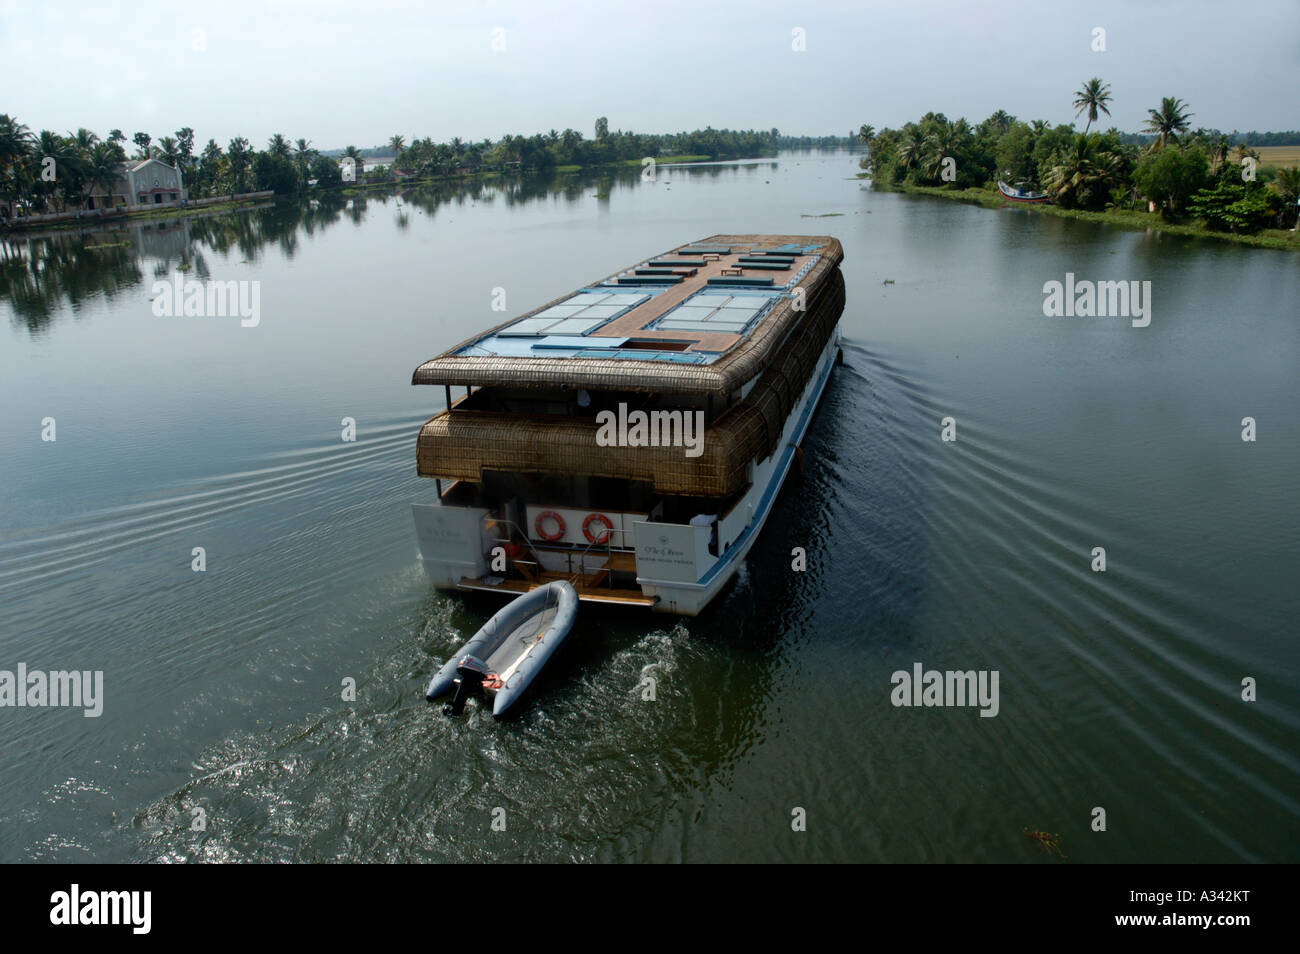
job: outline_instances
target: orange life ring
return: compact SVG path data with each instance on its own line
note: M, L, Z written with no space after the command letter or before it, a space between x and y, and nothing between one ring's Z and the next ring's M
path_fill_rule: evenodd
M554 511L548 510L539 513L535 520L534 526L537 533L542 539L553 542L562 538L566 532L566 525L563 517ZM552 533L547 533L543 527L543 522L548 518L553 518L558 528Z
M597 544L605 544L609 539L613 529L613 525L609 518L602 513L591 513L585 519L583 525L583 533L590 543ZM606 529L602 533L599 539L594 536L590 530L591 524L597 521L603 523Z

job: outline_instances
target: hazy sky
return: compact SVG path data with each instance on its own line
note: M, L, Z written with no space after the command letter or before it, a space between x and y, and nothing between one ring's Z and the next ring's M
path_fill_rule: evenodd
M260 148L273 132L310 139L318 149L378 145L390 136L479 139L573 127L591 138L596 116L607 115L611 128L663 133L705 127L772 128L795 134L844 134L864 123L894 127L931 109L976 122L1000 107L1023 119L1070 120L1072 94L1087 78L1098 75L1113 87L1112 124L1133 132L1164 94L1182 97L1194 112L1193 126L1261 130L1300 129L1300 0L1166 0L985 2L793 2L789 0L640 0L634 3L510 2L401 3L390 0L352 0L97 3L0 1L0 57L4 77L0 108L33 129L146 130L156 139L188 124L199 143L244 135ZM1095 27L1105 29L1105 53L1091 50ZM795 29L804 31L806 50L793 50Z

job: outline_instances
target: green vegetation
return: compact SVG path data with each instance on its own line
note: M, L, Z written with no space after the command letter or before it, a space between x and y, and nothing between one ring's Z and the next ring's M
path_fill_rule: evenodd
M976 187L961 189L900 184L884 187L888 190L957 200L991 209L1014 208L1032 213L1099 223L1133 229L1158 231L1173 234L1225 240L1249 246L1288 250L1300 250L1300 234L1283 229L1269 229L1253 234L1214 231L1197 222L1173 223L1159 213L1130 209L1111 208L1103 211L1069 209L1047 204L1028 205L1008 200L995 190Z
M1071 123L1054 126L1041 120L1024 123L1000 109L977 126L933 112L896 130L861 126L858 139L870 150L860 164L876 186L960 198L997 208L1010 204L996 189L998 179L1047 192L1055 206L1033 206L1050 214L1073 213L1128 225L1153 226L1185 234L1217 234L1269 247L1298 248L1295 234L1300 171L1260 164L1258 151L1213 129L1190 130L1192 114L1181 98L1164 96L1158 108L1150 109L1139 141L1112 128L1100 134L1088 131L1101 114L1108 115L1112 97L1109 86L1094 76L1073 95L1076 117L1088 117L1082 134Z
M794 136L776 135L776 148L783 150L835 150L860 148L860 141L857 133L851 131L847 137L829 136Z
M588 140L577 130L567 129L528 137L507 135L498 141L466 142L458 137L440 144L429 138L412 140L408 146L404 136L392 136L388 144L394 158L393 169L403 175L425 178L474 173L481 170L526 171L578 168L611 164L640 165L645 157L654 157L658 163L706 161L776 155L779 132L716 130L711 127L687 133L661 135L609 130L608 121L603 116L595 123L595 138Z
M508 135L497 141L467 142L457 137L445 143L394 135L385 146L364 150L350 144L337 159L323 154L304 138L293 141L278 132L258 151L243 136L232 139L224 148L212 139L196 154L193 128L185 127L155 142L150 134L138 131L131 138L136 153L128 158L125 134L115 128L105 141L84 127L65 136L46 130L37 135L9 115L0 115L0 202L14 215L72 211L90 207L89 194L96 189L101 197L111 191L124 162L155 157L180 169L190 199L269 190L281 195L343 185L342 161L351 159L354 187L404 180L441 178L562 169L571 171L598 165L640 165L647 155L660 163L691 162L776 155L780 131L737 131L708 128L687 133L650 135L611 130L604 116L595 123L595 139L588 140L572 128L529 137ZM387 152L395 157L392 166L366 169L366 157ZM53 158L57 176L41 175Z

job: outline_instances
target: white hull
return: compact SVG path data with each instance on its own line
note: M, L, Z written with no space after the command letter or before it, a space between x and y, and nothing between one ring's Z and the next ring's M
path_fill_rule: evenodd
M773 456L755 466L755 479L750 489L732 512L748 514L752 508L752 516L726 551L696 582L663 581L639 575L637 581L646 595L659 597L653 608L656 612L693 616L701 612L734 576L758 537L773 507L829 379L839 347L839 330L831 337L801 397L787 419L780 444Z

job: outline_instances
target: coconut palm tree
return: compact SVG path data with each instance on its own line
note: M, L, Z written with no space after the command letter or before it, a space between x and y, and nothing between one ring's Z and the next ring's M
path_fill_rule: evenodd
M945 159L956 159L965 139L970 135L970 127L963 118L956 121L945 121L937 125L924 139L924 154L922 170L928 178L938 180L941 176Z
M100 141L98 136L93 132L83 127L78 129L75 133L69 132L68 137L73 143L78 153L83 156L88 156L94 145Z
M1223 135L1219 135L1211 147L1209 154L1211 162L1211 171L1217 173L1227 163L1230 153L1230 145L1227 137Z
M1163 149L1169 138L1177 139L1179 134L1187 132L1190 126L1191 113L1187 112L1187 105L1178 97L1163 97L1160 108L1148 110L1149 116L1143 127L1145 131L1159 136L1159 147Z
M1086 82L1075 95L1073 105L1076 109L1076 118L1086 112L1088 117L1088 121L1085 127L1084 134L1086 135L1092 123L1098 120L1099 112L1110 116L1108 105L1112 98L1109 85L1104 83L1100 78L1094 77Z
M864 145L870 146L876 135L876 131L873 125L865 124L860 127L857 136L858 141Z
M26 154L31 145L33 137L29 129L7 114L0 114L0 170L4 169L7 164Z
M1122 180L1120 156L1101 148L1101 138L1095 135L1079 134L1075 139L1068 153L1060 157L1060 161L1049 169L1043 180L1043 187L1057 203L1065 207L1103 208L1112 187Z
M310 175L310 168L313 161L320 154L312 146L311 142L300 137L296 142L294 161L299 174L299 189L306 189ZM397 140L402 137L393 137Z
M49 208L57 195L61 209L69 196L79 196L84 176L86 159L77 151L74 140L44 129L32 144L32 157L38 170L27 190L39 198L39 204L44 208ZM53 179L48 181L43 172L49 167L53 172ZM53 167L49 166L45 160L53 160Z
M158 143L158 158L170 165L175 166L179 163L180 152L177 140L169 136L163 136Z
M905 175L920 166L926 154L926 146L925 139L919 128L912 123L904 127L903 135L899 142L896 154L896 166Z
M85 179L88 192L97 187L101 190L105 207L112 208L112 191L121 174L121 166L120 149L113 143L99 142L92 147L85 166Z
M291 157L291 145L289 140L281 134L277 133L272 136L268 141L267 152L271 155L281 159L289 160Z
M1300 165L1278 168L1272 186L1280 192L1285 206L1283 214L1284 222L1297 211L1297 204L1300 200Z
M1247 158L1251 158L1257 163L1261 160L1261 156L1260 152L1247 144L1243 142L1237 146L1237 161L1238 163Z
M400 135L393 135L388 141L388 147L391 153L395 157L400 156L406 145L404 137Z
M28 182L27 168L30 158L29 152L32 142L32 134L28 128L7 114L0 114L0 198L13 200L23 193Z
M246 176L248 168L252 160L252 153L248 140L241 136L231 140L226 150L226 155L232 180L232 187L235 193L241 193L246 192Z
M1009 128L1014 121L1014 117L1007 113L1002 109L997 109L986 121L987 126L998 131L999 133L1004 132Z
M201 187L201 194L212 195L217 193L218 182L222 175L224 160L224 152L214 139L210 139L203 149L200 155L198 171L198 181Z

